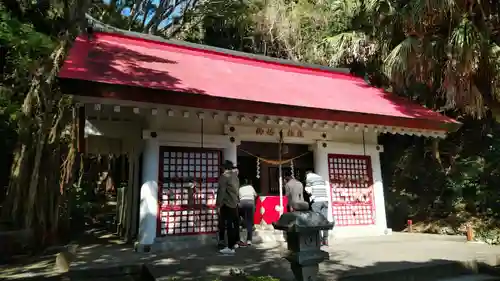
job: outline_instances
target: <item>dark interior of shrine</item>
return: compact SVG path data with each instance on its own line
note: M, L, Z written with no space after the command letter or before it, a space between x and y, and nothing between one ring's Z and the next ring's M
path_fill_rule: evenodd
M259 195L279 195L279 167L278 163L279 157L279 143L242 142L238 150L238 157L237 161L239 170L239 176L242 184L244 180L249 180ZM298 157L291 163L289 162L282 165L283 172L291 172L292 165L294 177L302 182L305 182L305 171L313 169L314 164L313 157L313 153L309 150L308 145L292 144L282 144L282 160L286 160ZM265 160L258 161L257 156Z

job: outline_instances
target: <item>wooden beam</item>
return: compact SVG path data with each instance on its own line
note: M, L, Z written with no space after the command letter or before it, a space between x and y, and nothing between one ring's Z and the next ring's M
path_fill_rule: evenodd
M85 124L86 118L85 109L84 105L76 108L77 112L77 142L78 152L81 153L86 153L85 131Z

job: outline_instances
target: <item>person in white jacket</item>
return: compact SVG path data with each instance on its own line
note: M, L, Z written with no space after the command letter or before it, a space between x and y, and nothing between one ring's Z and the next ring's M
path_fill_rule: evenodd
M310 195L311 207L313 211L322 215L328 220L328 186L325 180L321 176L316 174L311 171L306 171L306 184L305 191ZM328 245L328 231L324 230L322 233L322 245Z
M244 179L243 183L239 189L239 207L243 214L244 219L247 232L247 243L240 241L240 246L247 245L251 245L252 243L253 228L254 224L255 202L257 194L254 188L249 180Z

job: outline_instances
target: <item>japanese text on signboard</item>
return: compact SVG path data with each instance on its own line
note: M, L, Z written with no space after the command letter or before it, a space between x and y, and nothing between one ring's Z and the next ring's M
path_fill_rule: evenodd
M273 128L264 128L258 127L256 130L256 135L260 135L261 136L265 135L270 136L274 136L278 134L279 132L280 131ZM289 137L297 137L301 138L304 137L303 132L303 131L296 129L290 129L283 131L284 136Z

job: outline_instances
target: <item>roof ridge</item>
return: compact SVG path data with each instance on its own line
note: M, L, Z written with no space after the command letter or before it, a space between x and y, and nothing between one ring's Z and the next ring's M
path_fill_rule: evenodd
M89 26L95 30L95 31L119 35L162 43L170 44L179 47L195 49L216 53L225 56L230 56L239 57L245 59L250 59L287 66L296 67L339 74L345 74L354 77L350 73L350 68L332 68L332 67L315 64L304 63L291 60L283 59L257 54L250 53L206 45L171 39L166 39L159 36L142 33L120 29L104 23L96 19L87 13L86 16Z

